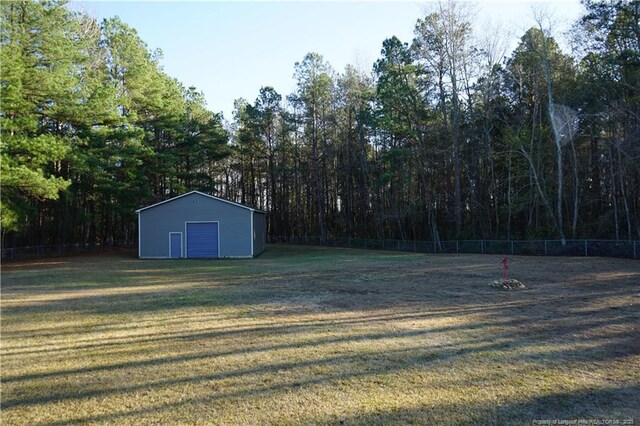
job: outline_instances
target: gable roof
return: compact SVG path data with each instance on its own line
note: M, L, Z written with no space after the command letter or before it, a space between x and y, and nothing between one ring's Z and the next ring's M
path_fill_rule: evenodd
M214 196L195 190L157 203L141 208L135 211L136 214L138 214L142 211L161 205L192 194L196 194L229 204L249 210L253 212L261 213L265 213L264 211L257 209L251 207L218 197Z

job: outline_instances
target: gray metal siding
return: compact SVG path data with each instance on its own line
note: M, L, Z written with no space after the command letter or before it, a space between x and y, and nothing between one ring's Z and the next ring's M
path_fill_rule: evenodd
M264 251L266 244L266 214L259 212L253 212L253 236L254 256L258 255Z
M194 193L151 208L140 211L139 249L140 257L147 258L169 258L169 232L186 232L185 223L191 221L219 221L220 257L248 257L252 255L251 250L252 236L250 230L251 210Z

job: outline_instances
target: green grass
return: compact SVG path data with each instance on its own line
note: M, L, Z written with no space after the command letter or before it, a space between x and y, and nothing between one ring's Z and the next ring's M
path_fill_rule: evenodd
M528 288L510 292L491 289L488 282L501 277L500 256L432 255L341 249L273 246L258 259L207 261L141 261L131 253L73 257L5 264L2 271L1 424L301 424L431 424L438 423L481 424L529 423L535 419L640 419L640 340L639 329L640 263L621 259L513 257L510 272Z

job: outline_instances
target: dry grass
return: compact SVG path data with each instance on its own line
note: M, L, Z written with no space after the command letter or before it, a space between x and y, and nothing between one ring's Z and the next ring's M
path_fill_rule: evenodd
M238 261L140 261L129 255L72 258L2 265L2 424L178 424L323 424L528 423L535 419L637 419L640 415L640 337L639 330L640 262L615 259L513 257L510 272L528 288L510 292L489 288L488 283L501 277L500 256L443 256L351 250L275 246L257 259Z

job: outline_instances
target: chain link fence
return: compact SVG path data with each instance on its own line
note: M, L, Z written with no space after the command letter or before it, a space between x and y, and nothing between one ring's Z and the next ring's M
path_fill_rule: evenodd
M371 249L423 253L457 253L480 254L521 255L552 256L595 256L640 259L640 241L590 240L566 240L564 244L559 240L466 240L444 241L427 241L384 239L352 238L342 238L330 239L322 243L319 237L305 236L291 236L289 237L269 237L268 242L272 244L317 245L338 247Z
M43 245L7 248L2 248L1 253L2 260L11 260L37 258L63 256L73 254L84 253L96 251L102 251L110 249L114 249L131 248L136 247L136 242L130 241L115 241L109 244L71 244Z

